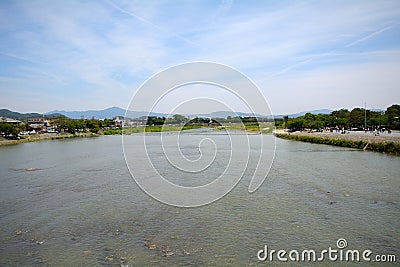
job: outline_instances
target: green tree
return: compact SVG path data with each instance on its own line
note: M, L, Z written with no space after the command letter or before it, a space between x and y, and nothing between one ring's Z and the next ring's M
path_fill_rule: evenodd
M179 124L184 123L188 121L188 117L187 119L185 116L178 114L174 114L173 116L173 120L177 123Z
M163 125L166 119L165 117L159 117L153 116L149 116L147 119L146 125L150 126L153 125Z
M369 116L367 116L367 125L369 125L375 127L381 127L381 126L385 125L385 117L383 113L381 112L374 111L370 111L369 114Z
M17 125L16 125L9 123L0 123L0 133L4 133L5 136L10 136L8 135L17 136L19 134L20 130Z
M387 126L391 129L400 129L400 105L396 104L387 108L385 114L387 117Z
M92 119L86 122L86 126L89 128L90 132L94 133L98 133L99 131L99 121L95 120L96 119Z
M303 130L304 128L305 123L305 119L303 117L299 117L297 118L293 118L288 120L288 129L290 129L292 131L296 131Z
M350 113L350 122L353 127L359 127L357 128L364 127L365 109L361 108L354 108ZM369 112L370 111L367 111L367 116Z
M65 123L65 127L69 133L74 134L76 133L76 127L75 123L71 120L67 120Z
M284 117L283 115L284 127L284 128L288 128L287 124L289 119L289 118L286 114Z
M334 111L331 113L333 117L334 116L338 118L349 118L350 114L350 112L346 109L341 109L337 111Z

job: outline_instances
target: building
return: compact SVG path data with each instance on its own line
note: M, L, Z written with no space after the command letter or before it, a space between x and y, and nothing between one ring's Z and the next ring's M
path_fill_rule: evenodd
M113 121L114 121L114 126L117 127L122 127L124 124L123 118L122 120L121 118L117 116L118 117L115 117Z
M0 122L3 123L7 123L19 125L21 122L22 124L22 122L18 120L5 117L0 117Z
M27 118L27 123L30 124L42 124L44 121L44 117L29 117L31 118Z

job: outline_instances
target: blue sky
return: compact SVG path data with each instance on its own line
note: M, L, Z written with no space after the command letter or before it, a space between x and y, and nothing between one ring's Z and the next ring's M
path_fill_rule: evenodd
M97 1L0 1L0 107L22 112L44 112L56 109L73 110L101 109L113 106L126 107L133 93L152 75L164 69L177 64L194 61L212 61L232 66L253 80L264 94L275 114L288 113L324 108L337 109L343 107L350 108L363 106L366 101L368 107L384 109L394 103L400 103L400 1L190 1L130 1L101 0Z

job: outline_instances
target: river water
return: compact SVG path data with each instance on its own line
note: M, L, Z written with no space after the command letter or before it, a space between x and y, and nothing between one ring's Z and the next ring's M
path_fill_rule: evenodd
M373 254L396 255L398 264L400 253L400 158L378 153L276 139L276 155L267 179L255 193L248 192L251 175L245 171L243 178L231 192L216 202L196 208L183 208L170 206L155 200L142 191L132 178L125 163L120 136L101 136L103 137L46 141L0 147L0 228L0 265L87 266L109 265L150 266L264 266L272 263L258 261L257 254L266 244L269 249L300 250L311 249L318 251L331 247L337 249L336 241L340 238L346 239L348 249L371 250ZM212 182L213 176L221 174L232 150L225 136L208 132L194 131L182 136L180 152L193 161L199 156L198 141L205 136L214 140L218 148L213 168L201 175L178 175L179 170L162 161L157 151L159 133L150 134L147 140L153 159L154 167L171 181L184 186L197 186ZM133 175L146 175L146 171L139 168L143 155L132 153L129 160L138 164L131 170ZM271 148L275 138L271 135L258 135L250 138L261 138L268 146L264 148L267 155L273 155ZM124 144L132 148L141 142L141 134L124 137ZM241 164L235 164L230 171L232 175L243 173ZM216 147L204 144L201 153L206 154ZM347 265L381 265L373 262L347 263ZM238 148L243 156L248 152L244 146ZM309 265L309 263L291 263L286 265ZM249 162L249 169L256 167L255 162ZM321 265L330 265L334 263L326 260ZM169 133L171 139L177 133ZM170 150L170 156L177 152ZM167 136L163 144L169 142Z

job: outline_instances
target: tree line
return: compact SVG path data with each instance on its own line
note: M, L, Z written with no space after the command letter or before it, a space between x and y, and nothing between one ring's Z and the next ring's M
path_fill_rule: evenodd
M355 108L350 111L346 109L342 109L334 111L329 114L315 114L307 113L303 116L292 118L285 116L281 119L262 118L250 117L233 117L229 116L226 118L201 118L197 117L191 119L179 114L176 114L169 118L161 117L147 117L146 126L158 126L166 124L182 124L190 126L198 125L219 126L223 123L242 123L246 125L258 126L258 122L269 122L274 121L276 127L284 127L294 131L308 129L315 130L319 130L327 127L331 128L350 129L364 130L365 125L367 129L374 129L381 128L400 130L400 105L394 104L386 109L386 111L382 112L367 110L360 108ZM77 132L88 132L97 133L101 130L108 129L116 126L114 121L110 119L99 120L93 119L71 119L64 117L60 117L51 121L51 123L59 132L63 131L73 134ZM28 130L28 125L24 123L18 125L7 123L0 123L0 133L5 136L16 136L22 131Z
M368 129L380 129L384 128L389 129L395 129L400 130L400 105L396 104L387 108L385 112L366 110L363 108L355 108L350 111L346 109L342 109L334 111L329 114L315 114L307 113L303 116L295 118L288 118L286 115L283 119L285 127L293 131L308 129L317 130L327 127L333 128L365 130Z
M51 126L55 128L59 132L67 132L73 134L77 132L87 132L98 133L102 129L109 128L114 126L114 121L109 119L100 120L92 119L78 119L80 120L66 118L64 117L60 117L51 121ZM0 133L7 137L18 136L20 132L26 131L31 129L27 123L22 123L18 125L9 123L0 123Z
M246 117L236 116L232 117L231 115L226 118L205 118L201 117L189 118L179 114L176 114L168 118L164 117L148 116L146 123L147 126L157 125L172 124L185 124L192 125L196 124L203 125L220 125L224 123L242 123L246 124L262 122L271 122L275 120L268 118Z
M57 127L57 129L73 134L77 132L82 132L89 131L93 133L97 133L101 130L99 129L108 128L114 126L114 121L110 119L99 120L93 119L83 119L77 120L65 118L60 117L53 122Z

